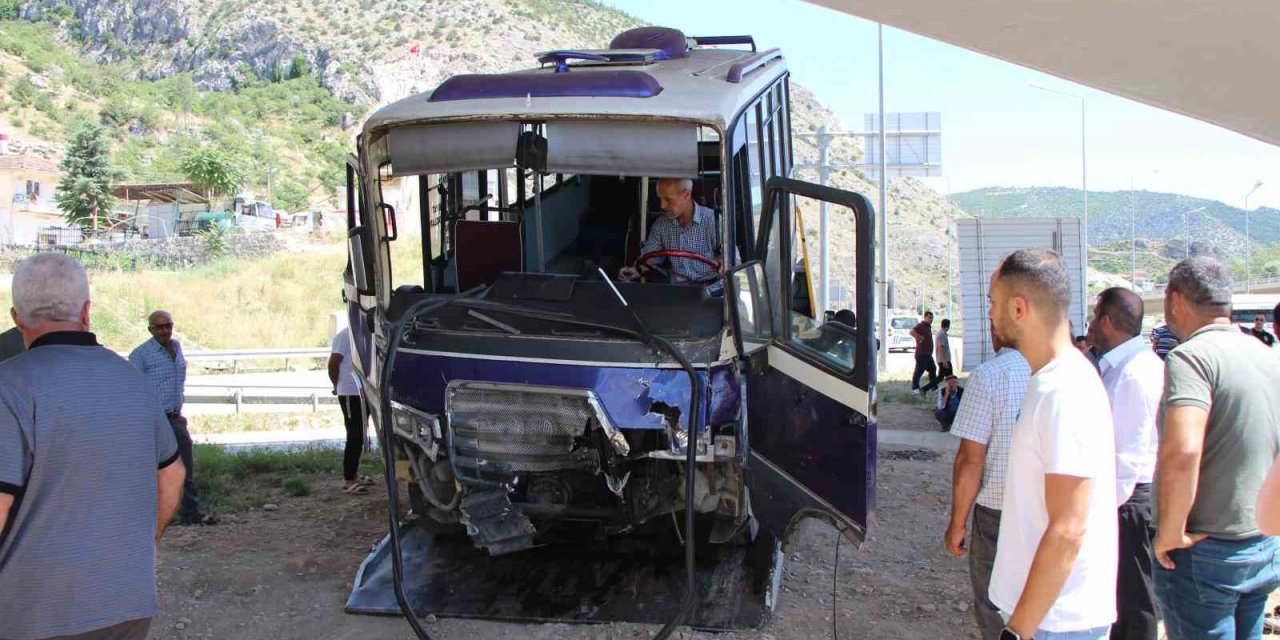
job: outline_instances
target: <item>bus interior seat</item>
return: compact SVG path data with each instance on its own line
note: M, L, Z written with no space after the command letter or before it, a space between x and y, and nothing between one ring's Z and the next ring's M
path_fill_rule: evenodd
M523 272L523 256L520 223L507 222L458 220L454 224L454 262L456 266L457 292L467 291L477 286L491 284L505 271Z

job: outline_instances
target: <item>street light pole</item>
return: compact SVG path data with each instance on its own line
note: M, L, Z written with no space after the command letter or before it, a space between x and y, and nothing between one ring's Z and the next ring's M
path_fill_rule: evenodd
M1255 182L1253 187L1244 197L1244 206L1246 222L1246 294L1251 292L1252 273L1251 268L1251 244L1250 221L1249 199L1251 195L1264 185L1260 179Z
M1028 83L1033 88L1047 92L1074 98L1080 101L1081 140L1082 186L1083 212L1082 239L1081 284L1080 289L1081 315L1081 326L1087 326L1088 300L1087 290L1088 284L1089 242L1089 215L1087 177L1087 148L1086 109L1084 96L1052 89L1035 83Z

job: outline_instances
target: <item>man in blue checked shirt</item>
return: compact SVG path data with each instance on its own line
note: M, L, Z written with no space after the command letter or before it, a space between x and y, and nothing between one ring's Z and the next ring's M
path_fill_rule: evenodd
M1030 366L1020 352L1002 343L995 331L991 329L992 342L997 355L971 371L965 393L951 427L951 433L961 439L954 464L951 515L944 539L947 550L954 556L969 556L970 579L974 597L973 612L983 640L997 640L1005 626L997 607L991 602L988 593L998 543L1006 477L1013 430L1029 383Z
M642 255L661 250L679 250L697 254L706 257L708 262L682 257L671 257L663 259L670 267L673 283L705 283L719 275L719 268L709 263L720 263L720 232L714 211L695 202L692 197L692 181L688 179L663 179L658 181L656 191L662 208L666 216L657 221L649 231L646 241L641 251ZM634 267L624 267L619 274L620 279L626 281L637 281L641 275Z
M148 329L153 337L133 350L128 359L150 382L176 438L181 458L186 470L182 499L178 515L180 524L216 524L216 517L202 513L199 507L199 496L194 482L193 445L187 426L187 421L181 412L183 405L187 365L180 343L172 339L174 325L171 313L158 309L149 316Z

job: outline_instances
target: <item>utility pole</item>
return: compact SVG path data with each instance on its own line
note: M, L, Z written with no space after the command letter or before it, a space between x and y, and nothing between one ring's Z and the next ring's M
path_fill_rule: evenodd
M1030 83L1031 87L1040 90L1077 99L1080 103L1082 183L1083 203L1082 248L1080 300L1081 304L1081 326L1087 326L1088 298L1089 228L1089 213L1087 179L1087 140L1085 96L1056 90L1034 83Z
M878 126L880 159L879 186L879 241L878 241L880 292L879 306L880 312L878 336L881 347L878 352L880 370L886 370L888 362L887 357L888 350L887 327L889 321L888 306L888 254L887 227L887 164L885 123L883 25L878 23L878 81L879 107Z

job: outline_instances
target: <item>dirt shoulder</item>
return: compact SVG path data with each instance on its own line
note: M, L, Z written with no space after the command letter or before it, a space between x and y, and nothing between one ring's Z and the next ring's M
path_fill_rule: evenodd
M386 532L385 496L351 496L341 493L336 480L317 486L311 496L280 499L277 510L248 510L215 527L172 527L163 542L159 575L162 612L153 625L152 638L324 639L414 638L403 619L348 615L341 610L359 562ZM881 447L878 520L865 551L858 552L846 543L842 546L835 608L839 638L865 638L891 635L965 637L971 628L966 561L947 556L940 544L949 492L949 455L926 461L916 452L904 456L900 447ZM713 634L683 632L685 638L747 639L831 637L832 573L836 534L824 524L808 523L789 554L780 602L774 620L761 631ZM429 625L432 636L444 638L638 638L651 636L657 628L640 625L526 625L443 619Z

